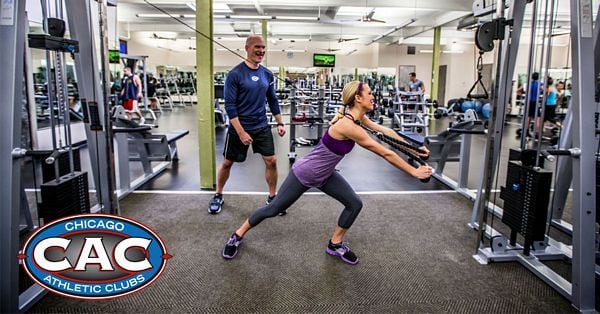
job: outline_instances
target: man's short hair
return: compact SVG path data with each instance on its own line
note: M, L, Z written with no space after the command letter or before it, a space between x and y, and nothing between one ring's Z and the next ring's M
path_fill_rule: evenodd
M409 76L416 77L416 73L415 72L411 72L410 71Z
M532 80L538 80L539 78L539 74L538 72L534 72L532 75Z

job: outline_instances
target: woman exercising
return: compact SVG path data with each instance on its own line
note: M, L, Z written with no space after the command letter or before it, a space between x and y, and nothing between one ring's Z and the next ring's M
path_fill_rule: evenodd
M354 265L359 261L357 257L342 239L358 215L362 207L362 202L356 193L348 183L335 169L336 165L351 151L355 143L379 155L396 167L419 179L425 179L431 176L432 168L428 166L412 167L395 153L370 137L360 124L391 137L404 141L392 130L373 122L364 115L373 109L373 96L369 86L358 81L352 81L345 86L342 92L343 105L337 113L318 145L307 155L296 162L282 184L276 197L271 203L254 211L250 216L230 237L222 253L224 259L231 259L236 256L243 237L251 229L267 218L274 217L280 212L287 210L305 191L312 187L317 188L341 202L345 207L340 216L334 232L328 244L326 251L330 255L339 257L344 262Z

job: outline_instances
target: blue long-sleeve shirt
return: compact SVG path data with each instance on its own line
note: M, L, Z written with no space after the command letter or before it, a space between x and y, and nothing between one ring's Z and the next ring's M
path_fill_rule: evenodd
M230 119L237 117L243 127L247 131L254 130L262 128L268 125L266 113L266 108L265 104L267 101L271 112L274 115L280 114L280 109L274 86L273 73L262 65L257 70L249 68L244 61L231 70L227 75L224 87L225 109Z

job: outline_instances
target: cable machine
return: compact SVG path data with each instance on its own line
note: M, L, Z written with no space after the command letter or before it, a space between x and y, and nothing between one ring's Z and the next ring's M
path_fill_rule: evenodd
M571 42L573 77L572 115L569 130L564 131L559 150L542 150L540 140L536 149L527 149L523 143L521 149L510 151L506 183L499 196L505 201L503 210L490 202L490 193L497 173L505 111L513 75L526 1L522 0L515 1L506 15L504 1L498 0L498 18L489 23L500 23L507 16L510 23L501 26L509 31L510 36L504 41L498 41L498 58L494 91L492 97L492 107L484 160L484 167L470 225L478 230L474 258L481 263L509 261L518 262L539 277L569 300L582 312L595 312L595 301L596 255L598 251L596 225L596 177L588 174L596 168L596 137L594 93L598 68L590 67L599 51L590 54L598 44L598 23L593 31L593 8L591 0L570 0L571 18ZM548 207L552 174L540 167L543 159L551 160L559 155L571 162L573 195L572 246L565 245L549 237L546 231L549 223ZM544 23L550 31L542 32L548 38L542 42L547 52L539 59L540 66L545 63L546 77L549 63L552 26L556 0L545 0L546 19ZM544 260L568 258L572 263L572 277L568 280L543 263ZM510 235L505 235L492 227L496 217L511 229ZM530 53L530 73L532 68L533 53ZM518 244L518 234L525 240ZM534 17L532 24L535 30L536 21ZM568 163L561 168L568 170ZM535 0L534 13L538 4ZM536 43L532 40L532 50ZM489 32L488 37L495 33Z
M56 96L58 114L63 116L65 123L64 146L54 138L52 152L47 160L54 162L57 187L67 182L76 182L64 179L57 164L61 155L68 154L67 169L74 174L73 156L68 125L69 116L64 71L64 52L74 53L74 57L83 109L87 140L96 188L97 205L91 211L118 215L119 209L114 187L115 178L112 143L112 127L109 117L108 94L109 94L106 17L106 3L101 0L59 0L51 2L41 1L45 17L52 7L58 16L55 20L45 19L46 34L27 36L28 26L24 0L1 1L0 37L3 41L0 50L0 66L5 70L0 90L0 103L5 104L3 113L0 117L0 171L5 179L0 182L0 275L0 313L12 313L25 311L44 295L45 290L36 284L30 284L20 275L19 258L19 247L23 229L30 232L33 227L21 180L21 170L23 158L36 155L41 152L23 148L22 134L22 121L23 109L31 99L28 95L25 65L29 46L57 52L52 58L56 72L54 76L50 77L51 64L48 64L48 86L50 99ZM63 38L65 25L61 18L64 11L67 16L78 18L69 19L70 39ZM99 21L100 51L98 56L95 42L98 25L93 25L95 20ZM97 12L99 19L93 18L92 12ZM98 59L103 61L99 67ZM98 80L99 72L102 81ZM92 9L97 5L97 11Z

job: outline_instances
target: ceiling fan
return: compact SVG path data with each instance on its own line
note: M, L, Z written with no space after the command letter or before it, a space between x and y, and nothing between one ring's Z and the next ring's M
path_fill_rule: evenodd
M358 19L352 21L356 21L370 23L374 22L379 23L385 23L387 22L379 19L377 19L373 18L373 17L375 13L375 8L373 8L369 13L363 16L362 16Z
M159 36L155 33L151 34L154 35L151 37L155 39L170 40L175 41L178 39L176 38L165 37Z
M341 43L349 41L357 40L360 38L345 38L341 37L338 39L338 43Z

